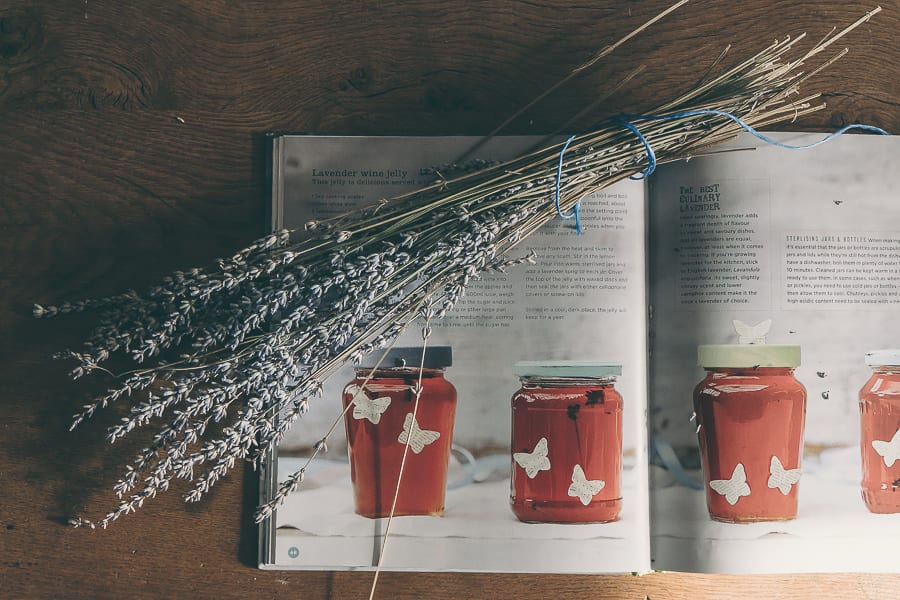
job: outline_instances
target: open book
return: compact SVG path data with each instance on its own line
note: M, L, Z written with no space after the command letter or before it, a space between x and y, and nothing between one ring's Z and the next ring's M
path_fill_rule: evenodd
M884 406L866 409L877 426L862 426L859 395L872 373L866 353L900 347L900 143L895 137L844 135L812 150L785 150L745 135L708 155L660 167L648 182L626 181L582 199L582 235L566 220L553 221L522 244L521 255L534 251L534 262L474 280L456 309L434 324L429 344L453 350L436 358L457 395L450 450L442 512L394 517L383 557L383 569L520 572L605 573L668 570L740 573L744 572L899 571L900 515L872 513L860 494L864 468L879 471L882 481L866 482L881 502L900 507L900 435L884 434L900 430L900 382L870 385ZM434 171L474 146L475 138L287 136L272 139L272 228L298 228L311 219L339 213L434 182ZM298 489L260 530L260 567L297 569L373 569L379 561L387 518L357 515L366 482L357 464L352 478L344 423L340 423ZM536 372L561 365L571 377L599 376L619 394L617 434L578 437L559 429L522 438L513 431L512 399ZM263 472L262 500L270 499L277 482L304 464L312 447L341 415L355 371L349 366L325 384L324 393L292 430ZM617 502L614 514L566 524L550 517L521 518L522 487L552 476L574 514L602 498ZM805 388L805 399L757 401L781 384L763 375L750 383L726 369L779 370L780 380ZM561 447L575 443L586 457L601 451L590 444L622 448L603 474L597 468L564 463ZM441 436L436 425L385 420L401 442L412 435L421 449ZM496 138L478 151L483 159L501 160L535 144L535 138ZM373 392L347 418L376 423L391 399ZM822 139L821 134L774 134L782 143L805 144ZM708 382L697 357L701 345L701 360L724 371ZM397 345L422 346L420 331L409 331Z

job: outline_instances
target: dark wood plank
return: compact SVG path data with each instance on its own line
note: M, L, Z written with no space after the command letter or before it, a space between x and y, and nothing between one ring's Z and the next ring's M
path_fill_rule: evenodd
M99 383L70 384L63 365L49 360L50 353L77 344L89 324L82 318L43 322L30 319L30 305L145 286L165 273L225 254L259 234L264 210L264 134L269 131L363 134L484 133L589 56L667 5L666 1L533 2L512 0L464 3L386 0L356 3L214 0L146 4L91 0L64 3L11 0L0 3L0 477L5 492L0 507L0 596L15 598L240 597L364 598L370 574L261 572L255 568L255 530L248 520L255 491L254 474L238 469L203 503L185 509L175 489L103 533L68 529L63 521L74 512L98 513L110 507L116 470L138 446L139 439L108 449L101 436L112 414L69 434L68 417ZM814 40L873 8L859 1L742 2L715 0L686 6L511 125L510 132L550 132L640 64L647 64L647 74L603 104L579 127L608 114L645 109L698 78L726 43L735 44L725 64L783 35L808 31ZM602 577L387 573L380 584L381 598L419 598L424 588L435 598L727 597L732 598L895 598L900 577L867 575L724 577L672 574ZM898 49L900 6L896 1L845 41L852 52L818 79L810 90L828 92L828 108L789 128L825 131L858 120L900 132Z

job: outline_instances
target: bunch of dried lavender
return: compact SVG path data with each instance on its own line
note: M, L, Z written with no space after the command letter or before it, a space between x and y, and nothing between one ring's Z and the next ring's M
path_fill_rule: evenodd
M388 345L418 317L440 318L456 304L470 282L486 270L532 260L530 256L507 260L509 252L558 213L554 197L563 211L570 212L584 195L641 172L648 164L648 149L629 123L611 121L562 145L552 145L500 164L487 164L453 177L437 176L431 186L378 203L366 209L307 224L304 232L281 231L265 237L209 268L177 272L142 294L131 291L107 298L33 308L37 318L90 310L99 314L100 323L80 351L63 353L78 362L70 374L74 379L101 370L114 353L130 357L137 367L114 375L117 384L74 415L73 428L109 404L129 400L128 414L107 431L110 443L151 422L160 424L151 444L127 467L114 489L121 502L96 523L78 517L73 524L104 527L169 487L174 478L194 481L184 499L195 502L240 460L259 463L321 391L323 381L342 365ZM779 41L651 112L652 118L632 118L659 162L687 158L739 133L741 127L726 112L755 127L789 120L824 107L810 102L817 97L797 98L800 84L845 53L846 49L809 73L799 70L807 61L876 13L876 9L838 34L825 39L794 60L785 59L803 37ZM265 518L301 480L302 470L283 483L275 500L257 510L257 521ZM207 433L211 423L223 424L215 435Z

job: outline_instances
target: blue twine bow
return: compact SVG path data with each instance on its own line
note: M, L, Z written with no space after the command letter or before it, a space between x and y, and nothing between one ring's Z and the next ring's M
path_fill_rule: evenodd
M630 176L629 179L636 180L645 179L655 171L657 164L655 153L648 141L634 124L624 119L619 119L620 124L634 133L642 143L645 148L647 156L648 164L647 168L642 172L638 174Z
M560 194L562 170L564 156L567 149L576 136L572 135L564 144L560 152L557 172L555 192L555 203L558 216L563 219L575 219L576 230L579 236L582 232L580 220L580 200L576 202L571 213L567 215L562 213L560 202Z

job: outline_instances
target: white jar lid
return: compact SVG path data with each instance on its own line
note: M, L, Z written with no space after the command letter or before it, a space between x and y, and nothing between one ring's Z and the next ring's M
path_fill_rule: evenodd
M900 349L880 349L867 352L865 356L865 364L869 366L900 366Z
M734 368L783 367L795 368L801 364L801 354L799 345L734 344L728 345L698 345L698 365L705 368Z

